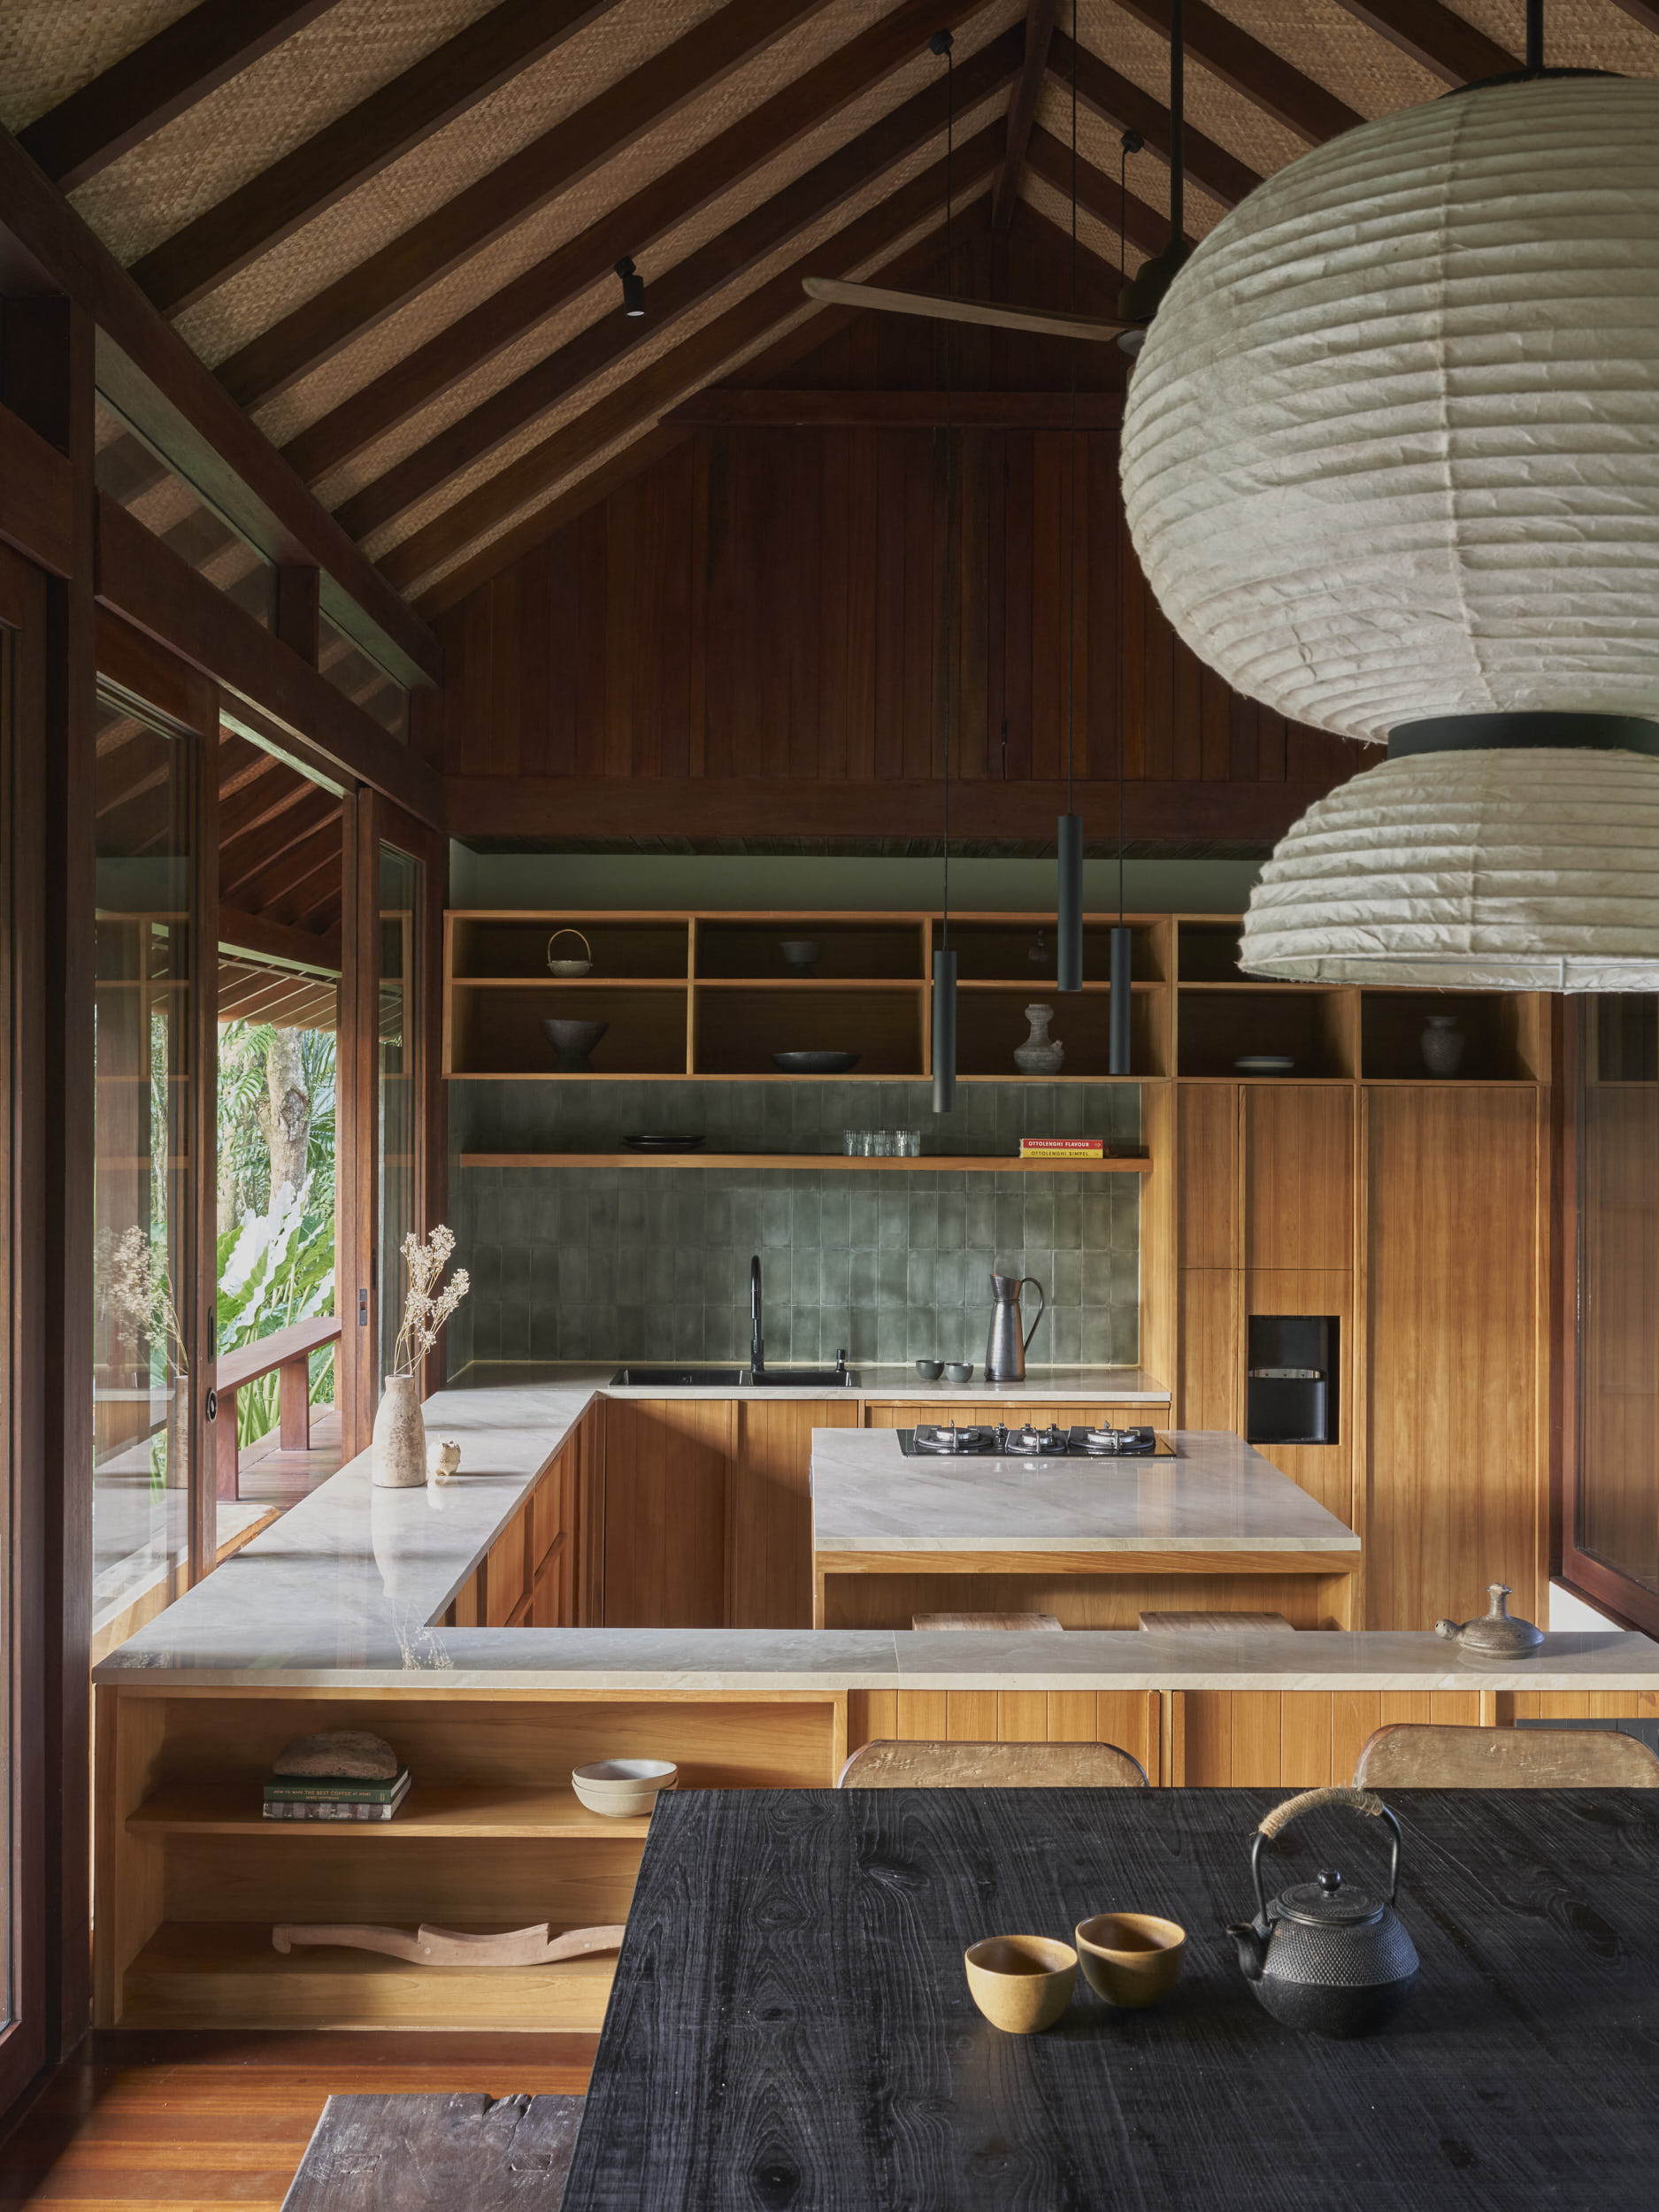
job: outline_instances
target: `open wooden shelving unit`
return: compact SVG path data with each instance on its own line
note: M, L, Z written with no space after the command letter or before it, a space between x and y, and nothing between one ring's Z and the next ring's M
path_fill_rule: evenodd
M1094 1159L1025 1159L1002 1155L931 1155L881 1157L836 1154L781 1154L694 1152L671 1153L624 1151L463 1153L458 1158L462 1167L550 1167L574 1168L604 1166L774 1170L794 1168L818 1170L971 1171L1098 1174L1103 1172L1149 1174L1152 1162L1146 1156L1121 1156Z

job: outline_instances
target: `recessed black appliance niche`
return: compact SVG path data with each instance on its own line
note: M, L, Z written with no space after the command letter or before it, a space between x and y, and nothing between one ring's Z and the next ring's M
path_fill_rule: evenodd
M1248 1319L1247 1407L1247 1440L1253 1444L1335 1444L1339 1440L1339 1385L1340 1318L1334 1317L1251 1315Z

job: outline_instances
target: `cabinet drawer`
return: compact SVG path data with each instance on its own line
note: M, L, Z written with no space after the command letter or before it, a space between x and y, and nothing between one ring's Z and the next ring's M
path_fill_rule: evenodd
M569 1481L568 1455L564 1455L542 1475L530 1500L531 1535L529 1559L533 1574L538 1571L557 1540L566 1530Z
M527 1580L526 1548L529 1507L528 1501L517 1512L489 1552L486 1564L486 1626L505 1626L526 1593Z

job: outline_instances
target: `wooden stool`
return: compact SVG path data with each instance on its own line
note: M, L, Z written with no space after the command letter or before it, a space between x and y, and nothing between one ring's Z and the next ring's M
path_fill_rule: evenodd
M282 2212L508 2212L508 2208L557 2212L564 2190L585 2100L569 2095L513 2095L497 2101L476 2093L330 2096L282 2207Z
M1560 1789L1579 1787L1659 1788L1659 1759L1640 1739L1611 1730L1528 1730L1446 1724L1396 1723L1375 1730L1361 1748L1353 1778L1356 1787L1373 1789L1408 1787Z
M1294 1632L1290 1623L1278 1612L1240 1612L1200 1610L1145 1611L1139 1615L1140 1629L1155 1632L1219 1632L1238 1629L1271 1632Z
M1055 1615L1041 1612L939 1612L913 1614L911 1624L913 1631L949 1631L968 1630L1062 1632L1064 1626Z

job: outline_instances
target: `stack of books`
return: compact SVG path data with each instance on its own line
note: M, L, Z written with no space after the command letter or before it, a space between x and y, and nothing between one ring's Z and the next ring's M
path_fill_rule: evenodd
M273 1775L264 1785L263 1816L268 1820L349 1822L391 1820L406 1794L411 1779L409 1769L403 1766L390 1780L369 1780L359 1778Z
M1020 1140L1019 1156L1022 1161L1043 1161L1060 1162L1102 1159L1107 1156L1108 1148L1103 1138L1079 1136L1075 1137L1024 1137Z

